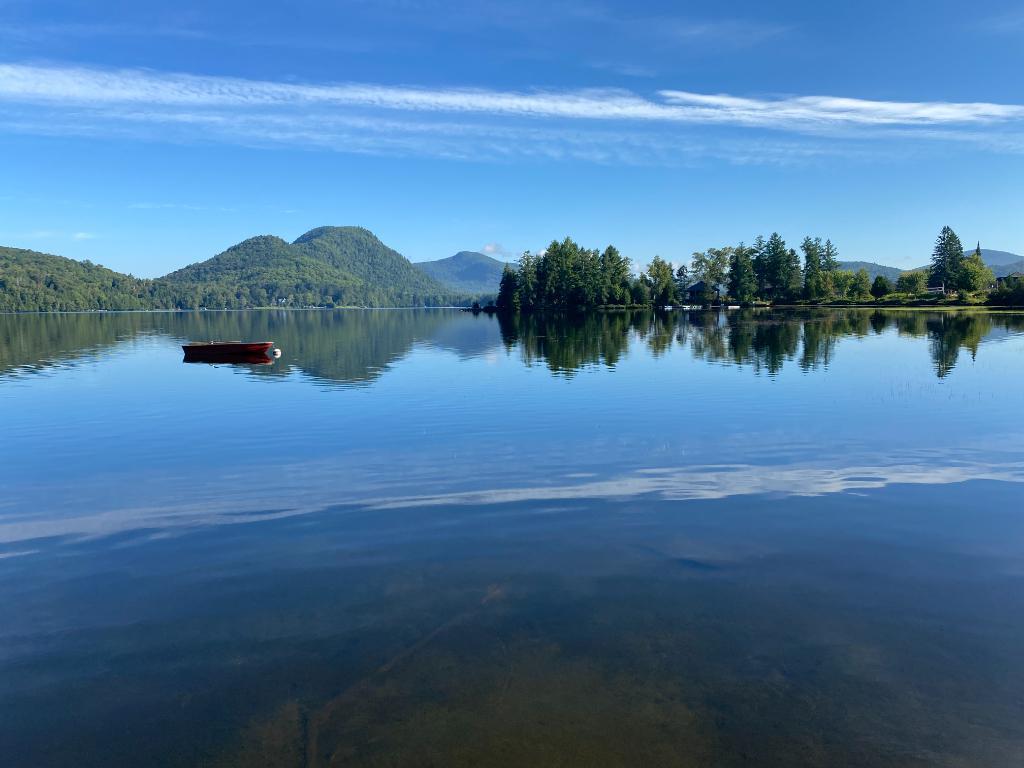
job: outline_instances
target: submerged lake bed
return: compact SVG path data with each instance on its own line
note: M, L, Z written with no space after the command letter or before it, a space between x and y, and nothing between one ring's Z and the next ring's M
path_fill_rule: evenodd
M0 316L0 397L6 425L0 464L7 492L0 504L0 753L10 766L643 765L1012 765L1024 760L1024 520L1020 513L1024 460L1024 314L840 309L600 314L503 319L448 310L290 311ZM183 364L181 343L213 338L273 340L283 356L267 367Z

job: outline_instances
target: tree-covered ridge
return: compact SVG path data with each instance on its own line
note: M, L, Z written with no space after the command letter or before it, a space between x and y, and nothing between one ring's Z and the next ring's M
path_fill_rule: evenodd
M292 243L271 235L252 237L203 262L193 264L154 280L134 278L93 264L20 249L0 248L0 311L52 311L225 308L233 309L274 306L417 306L467 303L469 296L441 285L364 229L352 227L327 227L313 230Z
M30 250L0 247L0 311L65 311L170 308L176 305L173 298L164 286L152 280L142 279L114 271L87 261L83 262Z
M321 227L312 230L297 238L292 245L302 253L343 271L362 281L368 291L384 290L398 299L398 304L411 305L446 303L440 300L457 294L417 268L406 258L383 243L369 230L358 227Z
M306 233L291 244L275 236L262 236L249 239L206 261L174 272L162 279L173 284L187 305L213 307L304 306L415 306L458 303L463 297L420 272L407 259L385 245L367 230L355 227L321 227Z
M496 294L505 263L479 252L461 251L450 257L433 261L415 263L416 267L443 284L451 288L474 294Z

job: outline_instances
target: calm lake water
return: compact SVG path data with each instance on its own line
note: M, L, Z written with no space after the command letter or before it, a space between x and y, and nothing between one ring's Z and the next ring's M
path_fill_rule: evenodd
M625 314L510 322L448 310L0 316L0 765L41 766L1008 766L1024 761L1024 314L843 311ZM274 339L284 354L270 367L183 364L180 343L205 338Z

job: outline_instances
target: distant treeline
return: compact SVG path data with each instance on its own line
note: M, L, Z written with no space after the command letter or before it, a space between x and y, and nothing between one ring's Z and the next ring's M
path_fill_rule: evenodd
M817 237L804 237L799 251L790 247L778 233L756 239L753 244L713 248L693 254L690 263L676 266L656 255L645 271L635 275L630 262L613 245L601 251L582 248L570 238L553 242L542 254L524 254L515 267L507 266L503 274L496 303L499 311L516 312L549 309L586 309L603 306L735 303L746 306L762 303L794 303L865 302L892 297L915 298L927 293L930 287L965 296L991 291L990 302L1008 304L1024 302L1024 282L1010 278L995 285L995 278L982 259L980 248L966 256L959 240L949 227L944 227L937 241L929 269L904 272L894 283L880 274L873 282L864 268L855 272L841 269L835 244Z

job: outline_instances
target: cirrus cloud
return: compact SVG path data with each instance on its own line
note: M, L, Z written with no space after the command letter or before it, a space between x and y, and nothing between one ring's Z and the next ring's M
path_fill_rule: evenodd
M908 138L968 142L987 151L1017 153L1024 133L1024 105L985 102L889 101L825 95L754 97L664 89L647 94L621 89L549 89L511 90L356 83L300 83L123 69L9 63L0 65L0 102L7 105L0 119L0 130L46 134L59 133L103 137L235 142L256 145L294 145L359 153L424 154L459 159L534 157L583 159L598 162L677 162L695 158L741 158L739 162L781 162L827 156L837 150L846 155L866 152L857 142L880 138L900 141Z

